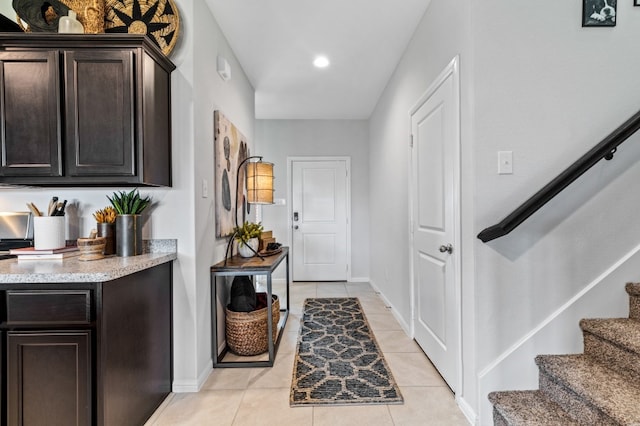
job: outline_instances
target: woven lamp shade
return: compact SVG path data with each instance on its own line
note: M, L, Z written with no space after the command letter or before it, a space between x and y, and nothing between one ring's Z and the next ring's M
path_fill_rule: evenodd
M246 164L247 184L247 202L253 204L273 204L273 194L274 190L273 185L273 163L261 162L250 162Z

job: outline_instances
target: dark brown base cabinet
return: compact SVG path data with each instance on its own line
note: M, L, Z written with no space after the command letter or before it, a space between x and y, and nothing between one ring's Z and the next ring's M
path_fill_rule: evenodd
M7 332L7 408L9 425L87 425L91 423L91 330L84 331L20 332Z
M115 34L79 35L40 33L16 34L0 34L0 155L0 183L46 186L171 186L171 119L170 74L175 67L151 40L141 35Z
M165 263L112 281L97 283L82 283L0 284L0 296L2 300L2 365L0 377L3 415L1 425L43 425L50 426L87 425L112 426L143 425L171 391L172 369L172 263Z

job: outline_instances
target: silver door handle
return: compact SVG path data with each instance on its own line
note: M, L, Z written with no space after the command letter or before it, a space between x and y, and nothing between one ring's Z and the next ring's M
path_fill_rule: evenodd
M453 246L450 244L446 244L448 245L442 245L438 248L441 253L445 253L446 252L450 254L453 252Z

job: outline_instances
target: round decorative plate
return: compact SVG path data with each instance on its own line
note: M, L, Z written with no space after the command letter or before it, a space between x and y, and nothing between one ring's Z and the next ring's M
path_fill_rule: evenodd
M175 45L179 31L179 17L178 10L173 0L105 0L105 32L112 33L147 34L161 49L167 57Z

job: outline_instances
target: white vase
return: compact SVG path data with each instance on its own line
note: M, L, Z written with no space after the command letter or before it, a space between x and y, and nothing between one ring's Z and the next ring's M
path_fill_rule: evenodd
M246 244L242 242L238 242L238 254L242 257L248 258L254 256L257 251L259 246L259 242L258 238L251 238Z

